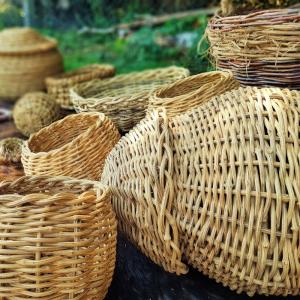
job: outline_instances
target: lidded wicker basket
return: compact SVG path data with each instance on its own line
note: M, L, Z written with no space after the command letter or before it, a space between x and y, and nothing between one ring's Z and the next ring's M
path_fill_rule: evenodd
M57 42L53 39L44 37L34 30L29 28L11 28L0 31L0 98L7 100L14 100L20 97L27 92L38 91L45 89L45 85L44 81L46 77L54 75L62 72L63 68L62 58L57 48Z
M71 90L71 99L77 112L88 111L96 111L101 112L108 116L116 125L122 131L128 131L142 119L145 115L145 111L147 107L150 93L154 90L168 84L172 83L189 75L189 71L184 68L172 66L173 67L161 68L139 72L133 72L128 74L120 75L109 79L99 80L95 80L78 85Z
M151 94L148 107L148 111L152 111L154 109L165 108L169 117L173 117L177 115L185 112L209 100L215 95L219 95L226 91L239 87L239 83L234 78L232 72L226 72L217 71L213 72L209 72L187 77L163 88L155 91Z
M26 175L45 175L58 176L60 175L97 180L100 178L102 171L105 158L120 138L120 134L114 125L104 114L98 113L82 113L68 116L42 129L38 132L32 135L28 141L24 144L22 151L22 161Z
M64 108L69 109L73 109L73 105L70 98L70 94L69 90L77 84L89 81L97 78L101 79L113 76L115 73L115 69L112 65L106 64L93 64L91 65L85 66L75 70L54 76L46 78L46 84L48 93Z
M115 264L116 250L116 220L111 204L111 197L107 188L98 183L86 180L80 180L64 177L23 177L15 181L0 183L0 227L1 249L0 263L1 267L0 284L0 297L4 299L37 299L41 300L58 299L104 299L111 282Z

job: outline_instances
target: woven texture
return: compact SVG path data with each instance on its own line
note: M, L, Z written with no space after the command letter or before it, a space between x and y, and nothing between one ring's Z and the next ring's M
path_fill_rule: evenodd
M89 181L82 181L64 177L23 177L15 181L0 183L0 217L1 221L0 228L1 251L0 262L1 267L0 284L0 297L4 299L37 299L41 300L62 299L104 299L111 281L115 265L116 247L116 218L111 206L111 197L107 188L97 183Z
M211 45L211 54L215 61L218 69L223 70L232 70L236 78L244 85L289 87L287 88L300 89L300 44L299 40L300 22L300 9L284 9L280 10L268 10L246 15L227 17L222 17L216 16L209 23L207 31L208 38Z
M273 88L258 89L247 87L229 92L217 97L186 114L174 118L170 124L173 133L174 153L174 175L176 203L173 214L177 216L178 226L180 230L182 249L189 264L232 289L252 295L256 293L270 295L300 295L300 265L299 260L300 238L300 209L299 205L300 193L300 129L299 125L300 109L300 92Z
M239 87L239 83L233 77L232 73L216 71L217 72L209 72L187 77L187 78L178 81L166 87L155 91L151 94L148 107L148 111L149 111L163 107L167 110L168 117L172 117L185 112L209 100L215 95L219 95L226 91Z
M189 75L189 70L175 66L170 67L143 71L120 75L110 79L91 81L77 86L71 90L71 99L77 112L86 111L98 111L103 113L109 117L121 131L128 131L142 119L145 115L145 111L147 107L150 93L154 90L167 84L172 83Z
M13 138L8 138L1 140L0 141L0 160L2 160L8 162L21 162L21 156L22 146L24 142L24 141L18 138L12 137Z
M47 175L56 176L63 175L78 178L82 178L98 180L101 175L105 158L120 138L120 134L114 125L104 114L98 113L83 113L68 116L44 128L37 133L32 135L22 148L22 161L26 175Z
M39 91L45 88L44 78L45 78L62 72L63 68L62 58L57 48L57 44L55 40L49 39L42 36L32 29L26 28L14 28L12 29L7 29L0 32L0 98L7 100L15 100L28 92Z
M112 65L104 64L93 64L78 69L73 71L68 72L55 76L46 78L46 84L48 93L64 108L73 109L73 105L70 98L70 93L69 91L74 85L92 80L98 78L105 78L113 76L115 73L115 69Z
M44 127L49 125L60 118L61 116L60 106L48 95L42 92L34 92L25 94L22 98L18 100L14 107L13 112L13 118L17 128L23 135L27 136L38 131Z
M156 263L163 266L165 270L179 274L186 273L187 268L181 261L181 252L179 248L179 237L175 219L171 214L173 194L173 182L171 176L173 172L172 153L169 146L170 140L166 115L160 116L157 112L153 112L126 135L120 141L108 156L102 176L102 182L110 186L112 193L113 206L118 218L120 229L149 257Z

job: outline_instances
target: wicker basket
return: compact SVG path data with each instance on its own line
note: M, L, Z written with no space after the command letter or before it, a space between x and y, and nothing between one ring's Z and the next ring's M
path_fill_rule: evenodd
M13 182L6 182L0 183L0 220L1 253L0 260L1 269L0 282L0 298L5 299L37 299L41 300L60 299L104 299L111 281L115 265L116 247L116 218L111 206L111 197L107 188L97 183L86 180L82 181L64 177L23 177Z
M57 43L54 39L45 38L32 29L26 28L13 28L9 29L6 29L0 32L0 98L7 100L14 100L20 97L24 94L28 92L43 90L45 87L44 80L46 77L61 73L63 69L62 58L57 48Z
M92 179L96 180L100 178L102 172L104 161L107 155L118 141L120 137L119 132L111 121L101 113L83 113L68 116L44 128L37 133L32 135L22 148L22 161L26 175L46 175L57 176L62 175L80 178Z
M157 90L151 94L148 107L148 111L162 107L166 108L169 117L173 117L197 106L209 100L215 95L219 95L226 91L239 87L239 83L234 78L231 72L225 72L215 71L192 76L186 78L178 81L173 84L161 89Z
M230 17L221 17L217 16L212 19L208 26L207 33L211 46L211 53L219 70L232 70L237 80L243 85L287 87L293 89L300 89L300 46L299 42L300 20L300 9L282 9L280 10L268 10L250 14Z
M69 92L70 88L77 84L89 81L93 79L100 78L105 78L113 76L115 73L115 69L112 65L104 64L93 64L80 68L76 70L64 73L56 76L46 78L46 84L48 92L63 108L70 109L74 109L71 101Z
M120 75L110 79L100 80L96 80L76 86L74 89L71 89L71 98L75 108L78 112L85 111L98 111L104 113L115 123L120 130L127 132L145 116L145 111L148 105L149 95L152 91L165 85L186 77L189 75L189 70L178 67L163 68Z

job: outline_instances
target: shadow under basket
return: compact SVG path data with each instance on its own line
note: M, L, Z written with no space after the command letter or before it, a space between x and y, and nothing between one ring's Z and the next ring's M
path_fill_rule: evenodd
M100 184L95 182L64 177L29 177L25 176L13 182L0 182L0 247L1 251L0 262L1 269L0 278L0 299L37 299L41 300L62 299L104 299L111 281L115 266L116 248L116 218L111 206L111 198L108 189Z
M120 138L120 134L114 125L104 114L98 113L82 113L68 116L42 129L38 132L32 135L28 141L24 145L22 151L22 161L26 175L44 175L57 176L61 175L74 177L75 178L96 180L100 178L102 171L105 158Z

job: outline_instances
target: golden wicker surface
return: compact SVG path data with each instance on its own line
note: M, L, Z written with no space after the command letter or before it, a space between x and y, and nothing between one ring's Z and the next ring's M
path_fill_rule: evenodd
M111 281L115 265L116 247L116 222L115 215L112 209L108 189L100 184L86 180L82 181L64 177L23 177L13 182L6 182L0 183L0 220L0 247L1 251L0 262L1 267L0 280L0 298L7 299L37 299L41 300L62 299L104 299Z
M51 77L46 78L46 84L48 93L64 108L73 109L73 105L70 98L70 93L69 91L74 85L92 80L97 78L101 79L113 76L115 73L115 69L112 65L106 64L93 64L91 65L85 66L73 71L68 72Z
M219 95L226 91L239 87L239 83L234 78L231 72L226 72L216 71L214 72L209 72L187 77L163 88L155 91L151 94L148 107L148 111L150 111L163 107L167 110L168 117L173 117L181 113L183 113L209 100L215 95Z
M232 70L238 80L244 85L288 87L294 89L300 89L300 44L299 40L300 22L300 9L281 9L277 10L269 10L252 13L247 15L224 17L217 16L212 19L208 26L207 32L211 47L211 54L215 60L217 67L221 70Z
M54 176L63 175L78 178L82 178L98 180L101 175L105 158L120 138L120 134L114 125L104 114L98 113L82 113L68 116L44 128L35 134L31 135L30 139L24 144L22 152L22 161L26 175L49 175Z
M94 80L77 86L71 90L71 98L77 112L88 111L98 111L103 113L109 117L121 131L128 131L142 119L145 115L145 111L149 100L149 96L152 91L165 85L188 76L190 72L186 69L172 66L173 67L162 68L131 73L114 77L110 79L100 80Z

